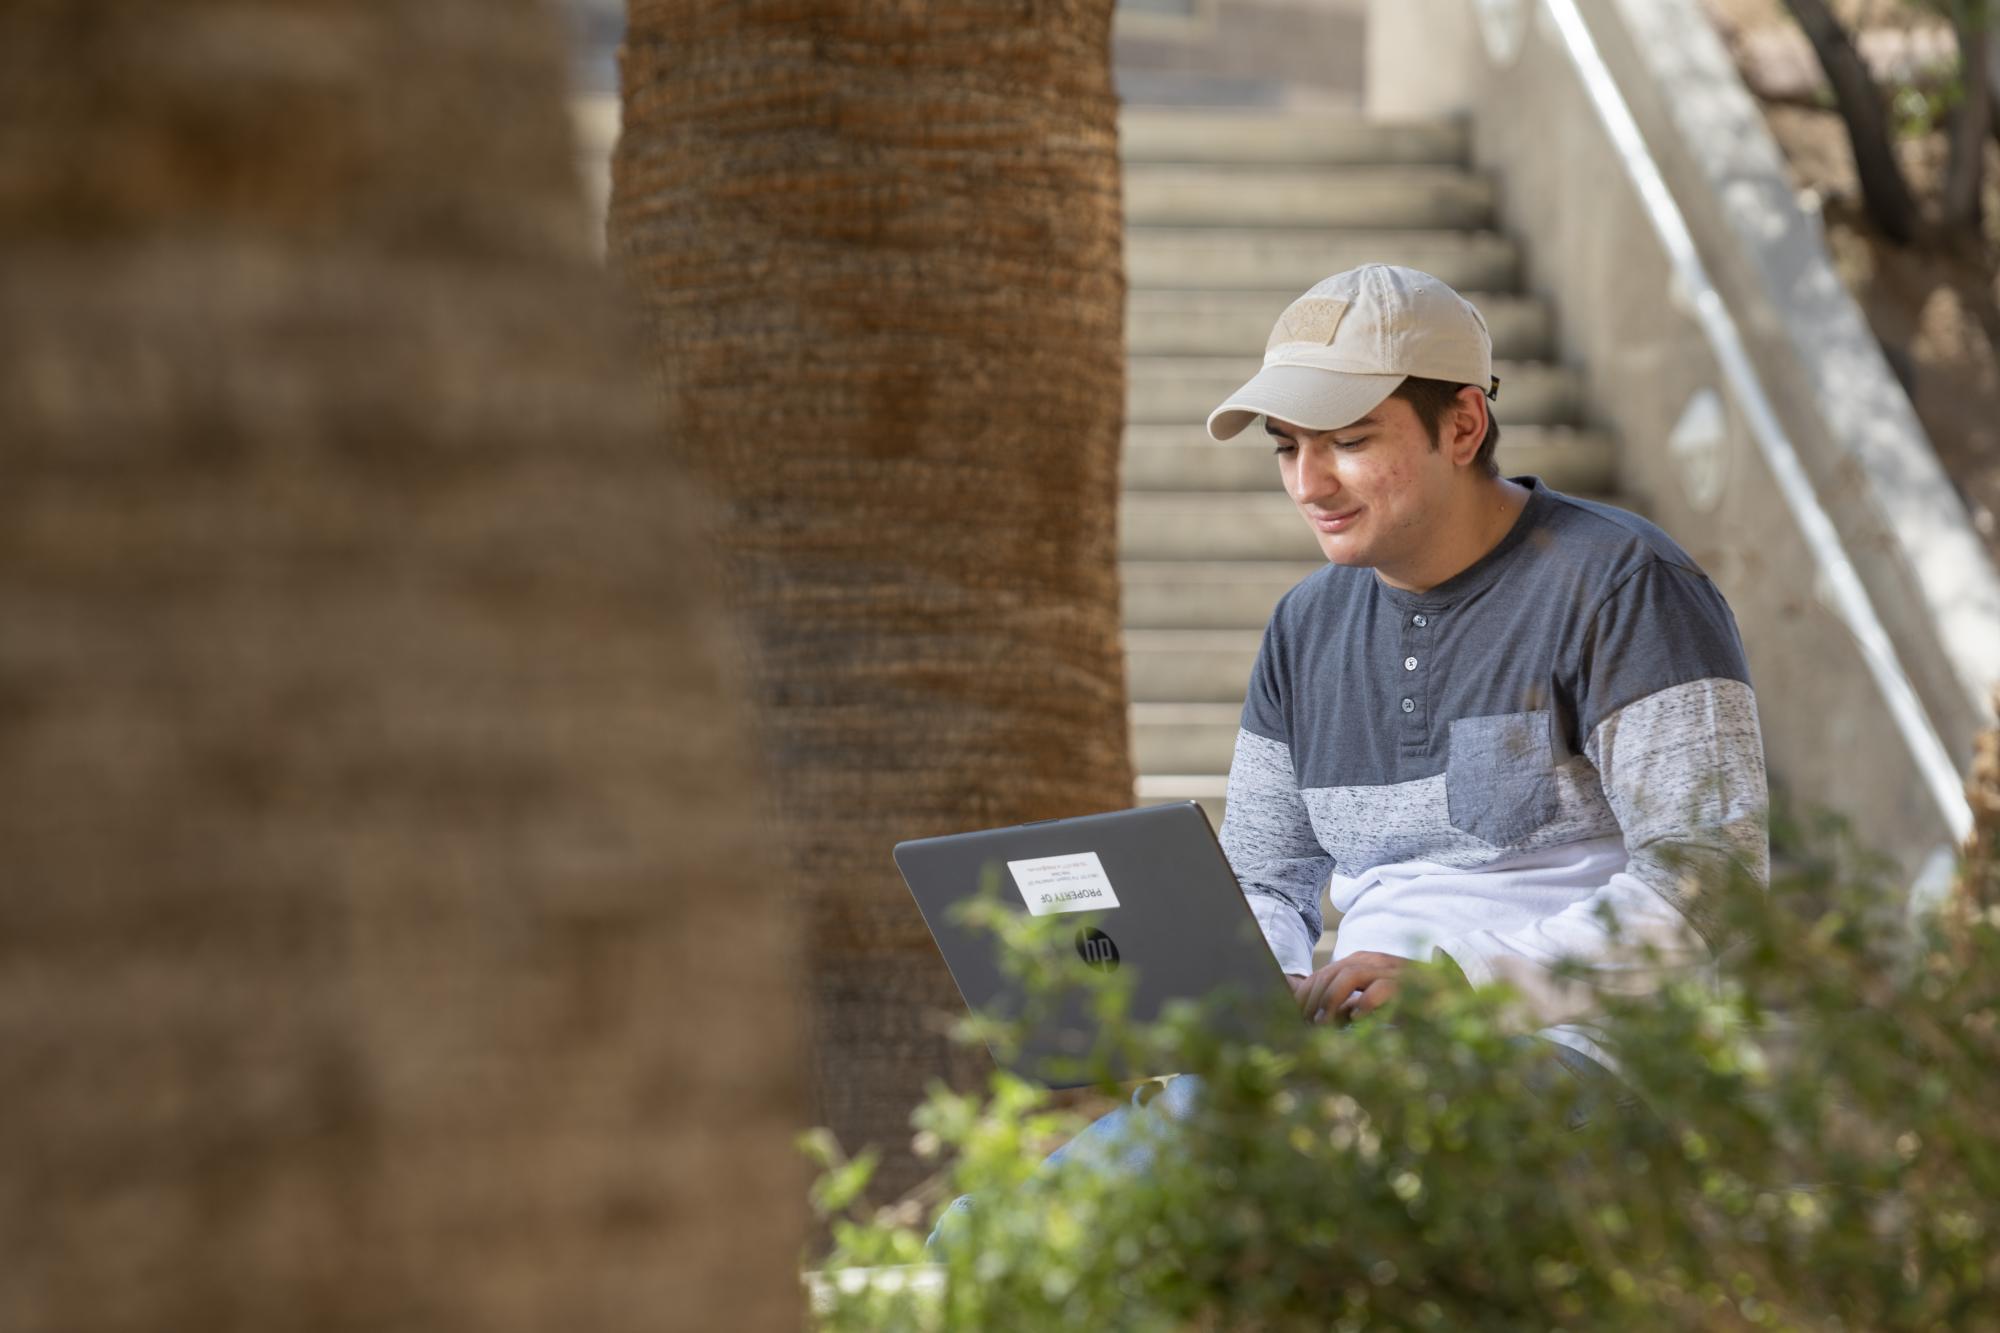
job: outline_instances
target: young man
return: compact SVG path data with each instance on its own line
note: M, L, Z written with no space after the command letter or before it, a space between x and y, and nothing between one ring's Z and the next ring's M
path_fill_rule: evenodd
M1448 960L1474 983L1508 979L1537 1001L1562 1066L1600 1087L1615 1059L1585 1020L1596 990L1646 993L1664 968L1706 965L1717 945L1718 906L1703 896L1732 860L1767 874L1765 769L1753 695L1730 609L1696 564L1655 525L1621 510L1560 495L1533 477L1500 478L1493 462L1491 345L1483 317L1444 283L1414 270L1371 264L1324 280L1285 309L1268 341L1264 368L1209 416L1210 435L1227 441L1262 416L1284 486L1330 561L1279 600L1253 668L1228 784L1221 844L1306 1014L1327 1021L1378 1009L1412 960ZM1143 1172L1152 1149L1128 1135L1137 1115L1185 1116L1201 1093L1198 1079L1183 1076L1143 1088L1047 1159L1051 1167L1073 1157ZM1342 914L1330 965L1312 969L1323 885ZM1565 957L1586 964L1590 985L1556 985L1551 969ZM973 1201L961 1195L941 1217L928 1243L937 1247Z
M1505 978L1541 1000L1552 1022L1541 1034L1574 1052L1613 1065L1585 1019L1594 989L1644 993L1660 978L1638 955L1650 944L1667 967L1705 965L1719 941L1711 871L1732 860L1767 874L1765 771L1753 692L1732 615L1713 583L1663 531L1634 514L1554 493L1535 477L1501 478L1493 464L1491 341L1480 313L1439 280L1410 269L1370 264L1323 281L1286 308L1269 339L1263 369L1209 416L1211 436L1230 440L1261 415L1286 489L1330 562L1278 602L1253 669L1229 779L1221 843L1306 1013L1324 1021L1369 1012L1391 997L1408 960L1448 960L1475 984ZM1330 965L1312 969L1323 885L1341 916ZM1555 986L1551 969L1564 957L1586 965L1588 985Z

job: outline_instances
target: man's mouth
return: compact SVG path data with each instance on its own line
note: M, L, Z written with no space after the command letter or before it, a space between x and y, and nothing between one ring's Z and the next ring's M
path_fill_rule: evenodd
M1336 514L1313 513L1309 517L1315 529L1323 533L1330 533L1342 531L1358 516L1362 509L1358 508Z

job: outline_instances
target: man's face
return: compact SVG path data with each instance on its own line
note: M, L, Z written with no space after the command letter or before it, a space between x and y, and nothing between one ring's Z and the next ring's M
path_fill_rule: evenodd
M1375 567L1393 584L1406 582L1399 575L1422 569L1426 546L1435 541L1460 471L1447 450L1437 449L1409 403L1393 396L1354 424L1318 433L1269 417L1266 422L1286 490L1313 531L1326 558L1335 564Z

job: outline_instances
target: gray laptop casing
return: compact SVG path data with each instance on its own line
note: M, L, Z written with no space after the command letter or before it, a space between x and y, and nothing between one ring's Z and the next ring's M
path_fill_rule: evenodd
M1269 1013L1293 1002L1291 992L1199 804L1190 801L904 842L895 846L895 859L968 1007L1009 1017L1021 1014L1025 996L1019 982L1002 971L996 935L952 920L949 908L977 895L983 882L994 877L1003 905L1026 915L1027 895L1007 864L1095 852L1118 905L1063 912L1059 961L1083 979L1093 966L1115 965L1136 975L1129 1015L1136 1021L1152 1021L1171 998L1200 999L1226 987L1238 1001L1215 1012L1218 1027L1234 1036L1266 1035ZM1089 1054L1098 1026L1084 990L1064 990L1053 1009L1026 1035L1012 1069L1053 1087L1079 1086L1092 1080L1047 1065L1052 1056ZM1119 1059L1108 1070L1115 1081L1154 1077L1179 1071L1133 1068ZM1084 936L1091 928L1108 937L1117 957L1113 963L1102 940Z

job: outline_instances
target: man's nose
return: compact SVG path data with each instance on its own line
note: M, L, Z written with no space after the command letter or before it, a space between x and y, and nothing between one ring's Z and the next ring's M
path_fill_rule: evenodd
M1341 488L1330 450L1306 444L1299 449L1295 499L1302 504L1333 496Z

